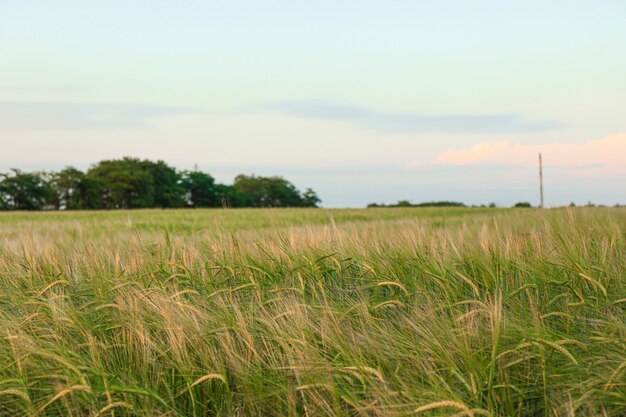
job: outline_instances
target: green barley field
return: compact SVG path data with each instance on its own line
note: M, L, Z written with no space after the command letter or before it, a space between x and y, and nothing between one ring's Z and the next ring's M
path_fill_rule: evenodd
M626 208L523 209L384 209L350 210L300 209L261 209L28 213L0 213L0 416L504 416L626 416Z

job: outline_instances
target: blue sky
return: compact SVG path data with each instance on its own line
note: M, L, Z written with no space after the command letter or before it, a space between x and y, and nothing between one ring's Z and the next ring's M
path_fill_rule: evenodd
M536 153L544 152L547 204L626 202L626 1L536 1L514 2L484 1L190 1L68 1L0 0L0 168L55 169L71 164L84 169L97 160L127 155L165 160L180 168L200 167L227 183L238 173L282 174L302 188L310 186L317 190L327 206L361 206L373 201L452 199L473 203L511 204L519 200L537 201Z

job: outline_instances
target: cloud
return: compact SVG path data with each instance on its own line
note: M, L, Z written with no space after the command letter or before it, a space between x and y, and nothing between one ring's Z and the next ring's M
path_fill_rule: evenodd
M311 119L341 121L351 122L379 132L390 133L413 133L434 132L457 133L513 133L543 131L559 128L563 125L553 121L527 121L521 115L515 114L452 115L428 115L417 113L383 112L368 108L341 104L328 101L281 101L264 104L264 109L296 117Z
M150 120L162 117L194 113L198 113L195 109L180 107L122 103L89 103L48 101L44 102L12 101L0 101L0 131L31 131L74 130L122 128L144 126Z
M84 93L85 91L84 87L71 84L19 84L17 85L13 85L3 88L5 95L8 91L9 94L14 93L25 95L36 95L52 97L69 96L79 93Z
M601 166L626 167L626 132L609 136L601 139L588 141L583 143L567 143L557 142L542 144L523 144L507 141L478 143L468 149L462 150L449 150L439 155L436 160L437 164L454 165L493 164L503 164L525 166L537 164L538 153L543 153L544 165L567 167Z

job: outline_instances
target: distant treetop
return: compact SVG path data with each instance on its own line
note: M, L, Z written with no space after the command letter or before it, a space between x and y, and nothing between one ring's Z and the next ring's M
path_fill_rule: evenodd
M381 207L466 207L464 203L460 202L449 201L445 201L425 202L413 204L407 200L400 200L395 204L391 204L387 205L385 204L371 203L367 205L368 208Z
M0 174L0 210L64 210L158 208L204 207L317 207L321 201L315 192L308 187L303 194L290 182L279 176L268 177L241 175L237 176L233 185L218 184L210 174L198 171L180 171L161 161L154 161L125 157L121 159L99 161L84 172L72 167L68 167L58 172L25 172L15 169L8 173Z

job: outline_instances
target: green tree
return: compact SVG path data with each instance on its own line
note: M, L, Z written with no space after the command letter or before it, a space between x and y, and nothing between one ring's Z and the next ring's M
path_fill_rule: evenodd
M42 210L52 198L53 192L51 187L44 177L43 173L26 173L14 168L11 173L5 174L0 174L0 209L9 210Z
M268 177L240 175L235 178L233 186L242 196L242 201L245 206L256 207L303 207L303 199L296 187L291 183L281 177Z
M101 161L91 167L86 173L70 166L56 173L25 173L16 169L10 174L0 175L0 209L15 209L34 210L46 208L78 210L85 209L126 209L159 207L163 208L194 207L317 207L321 201L317 194L309 187L303 194L290 182L279 176L268 177L241 175L236 177L233 185L218 184L211 175L197 171L181 172L161 161L154 162L136 158L126 157L121 159Z
M221 207L227 208L232 207L234 208L239 207L246 207L247 202L246 195L232 185L220 184L216 184L216 191L218 198L220 208Z
M174 168L169 166L163 161L153 162L146 160L142 162L146 170L150 172L153 178L154 190L154 206L164 208L176 208L183 207L185 203L185 188L182 183L182 175Z
M189 171L182 174L182 187L185 193L185 201L187 206L194 207L220 207L220 200L214 178L210 175L199 171Z
M308 187L302 195L302 206L305 207L318 207L319 203L321 203L321 199L320 199L315 191Z
M102 185L102 207L107 209L126 208L146 208L155 206L155 182L153 173L149 165L139 159L135 158L126 157L119 160L108 160L102 161L90 168L86 174L91 178L99 181Z
M55 193L54 204L57 209L63 208L69 210L96 209L102 208L102 185L99 180L89 177L83 172L72 167L68 167L54 174L51 183Z

